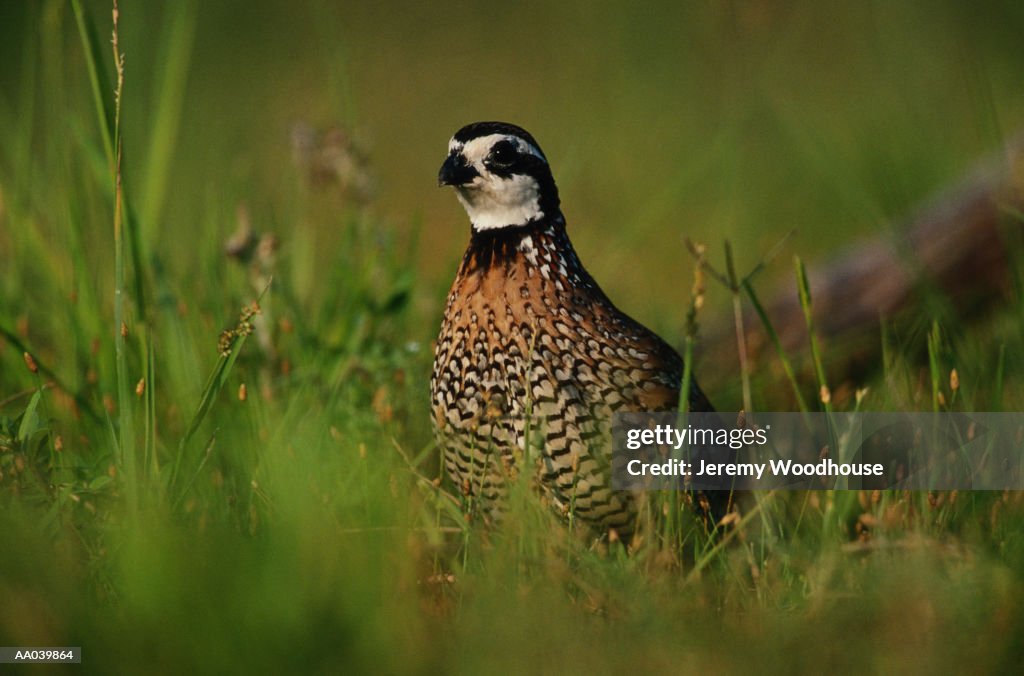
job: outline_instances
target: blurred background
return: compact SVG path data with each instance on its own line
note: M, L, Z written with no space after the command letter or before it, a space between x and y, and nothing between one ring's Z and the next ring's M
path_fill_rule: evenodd
M373 208L386 229L420 233L416 265L434 315L467 240L468 224L452 193L436 188L435 179L449 136L462 124L482 119L509 120L533 132L551 158L574 240L585 262L613 298L661 331L678 335L692 264L681 243L685 235L718 248L725 237L733 241L742 270L754 264L790 229L798 230L787 251L818 258L859 236L885 229L1020 127L1024 115L1019 30L1024 21L1019 3L863 3L750 1L687 3L530 2L522 3L304 2L124 3L122 14L126 75L124 128L126 160L135 172L136 200L175 274L191 272L190 243L213 227L225 238L234 224L209 221L208 203L247 202L260 224L280 234L287 248L297 246L282 187L294 181L292 139L296 124L322 130L337 126L354 137L373 177ZM66 71L69 102L86 102L89 84L84 76L74 23L62 3L4 3L0 17L0 107L9 129L36 44ZM314 271L340 239L331 221L309 222L317 246L293 253ZM69 129L45 129L34 142L64 146L74 142ZM88 9L101 21L110 14L105 2L87 2ZM43 31L56 21L64 28L62 43Z

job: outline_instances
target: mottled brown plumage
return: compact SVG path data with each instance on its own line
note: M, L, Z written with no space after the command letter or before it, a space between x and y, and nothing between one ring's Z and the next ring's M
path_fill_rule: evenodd
M677 409L683 362L676 351L655 334L617 309L581 264L570 242L546 160L539 166L531 156L531 164L494 167L485 161L476 163L476 173L496 173L495 186L476 186L487 176L469 176L467 165L458 169L459 190L501 190L503 176L526 175L537 182L536 208L526 222L474 230L449 295L437 344L431 385L433 420L446 471L463 493L479 500L488 515L498 515L509 478L524 468L536 472L539 487L557 508L603 530L616 529L621 535L632 531L636 513L633 494L610 488L610 421L615 411L669 411ZM532 138L515 133L519 129L503 124L498 132L487 126L459 144L455 135L453 157L475 138L501 136L527 138L530 149L543 159ZM696 384L690 394L691 410L712 410Z

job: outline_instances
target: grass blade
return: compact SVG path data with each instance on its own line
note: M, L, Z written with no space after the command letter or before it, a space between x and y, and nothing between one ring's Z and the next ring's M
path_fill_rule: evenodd
M1006 344L1003 342L1000 346L995 378L992 409L994 411L1003 411L1003 406L1004 381L1006 348Z
M819 398L825 412L828 430L829 451L832 456L839 456L838 438L832 416L831 392L829 388L815 329L811 291L804 264L800 257L794 257L800 303L806 324L816 378L819 389ZM835 488L844 488L847 482L841 477Z
M272 279L259 295L252 309L244 308L239 320L238 328L230 332L230 342L222 347L222 354L210 375L201 395L200 400L185 432L178 445L178 450L169 484L173 486L180 471L182 460L190 442L211 409L217 397L227 383L232 369L251 330L249 320L258 310L260 302L270 286Z
M142 238L150 242L155 235L155 230L163 205L168 184L168 174L179 129L184 102L184 92L191 59L196 23L196 3L192 0L167 4L166 10L172 14L167 21L168 29L162 42L160 61L163 66L155 106L156 114L149 137L150 141L146 156L147 164L144 174L145 178L140 195L141 213L140 223L145 230Z
M765 310L748 279L742 282L743 287L769 338L781 363L787 379L791 386L800 411L805 414L810 410L802 392L791 361L782 344L779 336Z
M114 112L110 108L105 94L113 89L105 71L100 66L103 61L103 50L95 26L90 16L84 12L80 0L71 0L86 61L87 70L93 94L93 99L100 128L105 152L110 166L114 166L114 145L113 138L115 122Z
M928 333L927 344L931 390L932 408L933 412L938 412L942 403L941 378L939 359L939 354L941 347L941 335L938 322L934 320L931 331Z

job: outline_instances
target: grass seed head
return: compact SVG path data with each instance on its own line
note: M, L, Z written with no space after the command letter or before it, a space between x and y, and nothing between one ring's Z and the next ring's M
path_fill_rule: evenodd
M235 329L227 329L222 331L218 339L218 352L223 357L228 357L231 353L231 349L237 334Z

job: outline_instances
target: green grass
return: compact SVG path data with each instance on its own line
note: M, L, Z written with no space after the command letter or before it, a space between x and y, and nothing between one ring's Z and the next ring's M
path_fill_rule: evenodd
M770 322L759 302L798 254L797 279L847 241L885 229L1024 123L1018 40L1024 17L1013 2L982 9L917 5L782 9L762 2L652 11L584 4L382 10L372 5L201 3L121 6L118 43L126 61L120 98L106 3L49 1L0 8L0 645L81 645L91 673L274 671L357 672L522 672L896 670L1006 672L1024 659L1024 503L1019 493L832 493L766 495L726 540L710 538L679 495L657 496L658 517L632 553L569 531L519 482L504 526L492 532L466 521L453 487L441 484L427 405L427 381L444 292L468 232L454 199L432 187L448 134L474 118L509 117L535 131L553 162L580 255L616 301L699 358L687 364L721 408L824 410L1020 410L1024 401L1024 306L1018 281L995 313L969 323L947 302L931 301L879 324L880 357L858 377L836 381L830 366L847 356L842 341L817 341L801 354L776 350L756 364L702 361L697 323L734 318L738 307ZM291 123L342 124L368 152L372 198L338 180L314 181L288 157ZM729 288L707 277L705 303L688 316L693 266L682 236L700 241ZM247 222L261 243L226 256L224 243ZM799 232L774 256L773 246L795 226Z

